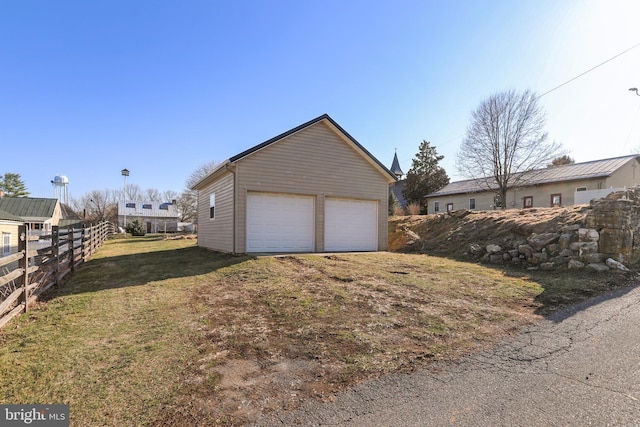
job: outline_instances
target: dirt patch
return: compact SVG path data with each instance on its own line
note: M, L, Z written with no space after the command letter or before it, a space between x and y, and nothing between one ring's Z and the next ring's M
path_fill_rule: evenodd
M434 361L454 358L490 344L500 336L536 319L534 298L540 291L539 287L523 279L506 277L501 273L462 263L417 255L377 253L372 254L313 256L290 256L252 260L219 271L194 292L194 305L204 306L202 334L194 340L202 357L183 381L182 397L173 408L166 408L155 424L188 423L192 416L202 422L242 424L265 412L292 409L308 398L331 400L336 392L346 389L363 380L392 372L408 372Z

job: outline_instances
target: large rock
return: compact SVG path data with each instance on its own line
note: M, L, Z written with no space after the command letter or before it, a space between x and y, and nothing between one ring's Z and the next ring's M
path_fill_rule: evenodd
M579 261L575 260L570 260L568 263L567 267L570 269L580 269L585 267L585 264Z
M535 233L528 237L528 241L529 243L535 250L540 251L549 244L557 242L560 238L560 234L556 233L549 233L535 234Z
M593 229L585 228L580 228L578 231L578 236L580 241L583 242L598 242L600 236L597 230Z
M591 269L597 272L602 272L609 271L609 267L603 263L591 263L587 265L587 268Z
M571 233L571 234L567 233L560 235L558 242L561 251L569 248L570 244L576 240L575 234Z
M576 231L580 229L580 225L578 224L575 224L571 225L563 226L561 229L562 233L570 233Z
M582 256L581 255L581 260L587 263L601 263L607 257L603 254L599 253L587 253Z
M552 262L546 262L540 264L540 268L541 270L545 270L547 271L552 270L555 268L555 264Z
M633 232L629 229L611 229L603 229L600 234L600 239L599 243L600 247L600 252L611 254L631 254L633 247Z
M519 253L522 253L527 259L531 257L533 255L534 251L534 249L529 245L519 245L518 248Z
M534 265L538 265L547 261L548 261L548 257L546 253L540 252L536 252L532 254L532 255L528 260L529 263Z
M574 252L569 249L563 249L559 254L559 256L564 257L570 257L574 256Z
M629 271L629 269L621 263L609 257L606 261L606 265L612 269L617 270L625 271Z
M575 242L570 245L570 250L577 252L579 256L583 256L585 254L594 253L598 253L598 242Z
M485 252L482 246L478 244L470 244L469 249L469 253L475 256L482 256Z
M498 253L502 251L502 249L499 245L494 244L490 244L485 247L487 254L494 254Z
M500 264L504 262L502 255L493 253L495 254L489 254L489 259L492 264Z

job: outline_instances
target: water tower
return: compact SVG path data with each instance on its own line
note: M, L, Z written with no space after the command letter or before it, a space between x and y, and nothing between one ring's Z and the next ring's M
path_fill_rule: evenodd
M60 200L63 204L68 204L68 191L69 179L63 175L59 175L54 178L51 182L54 188L54 197Z

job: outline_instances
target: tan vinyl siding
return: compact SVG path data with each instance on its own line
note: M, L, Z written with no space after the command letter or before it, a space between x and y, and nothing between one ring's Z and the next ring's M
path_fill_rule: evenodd
M224 252L234 252L233 243L234 226L233 221L233 173L226 172L212 183L205 188L198 191L198 245L213 250ZM215 218L210 220L209 213L210 195L215 192Z
M237 161L238 192L237 197L237 252L244 252L246 244L246 194L250 191L311 195L316 197L316 251L324 251L324 197L337 197L379 201L379 250L387 250L387 225L388 181L382 173L357 150L353 144L343 139L323 122L319 122Z
M18 252L19 225L21 224L10 221L4 221L0 220L0 258L2 257L3 243L4 233L9 233L11 236L11 245L10 254L14 254ZM6 268L12 270L18 267L18 262L16 262L0 267L0 276L4 274L3 269Z

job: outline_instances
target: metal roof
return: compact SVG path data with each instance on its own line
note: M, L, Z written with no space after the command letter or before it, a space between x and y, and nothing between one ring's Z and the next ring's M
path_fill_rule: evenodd
M24 222L23 219L17 216L3 210L0 210L0 220L4 220L20 222Z
M619 157L552 167L525 172L524 176L521 180L521 186L529 186L586 179L591 179L607 177L633 159L640 159L638 154ZM467 180L452 182L440 190L424 197L431 197L487 191L487 188L497 188L494 182L489 186L485 185L483 186L476 180Z
M40 220L44 221L53 217L58 200L58 199L18 197L4 197L0 199L0 209L24 219L35 220Z

